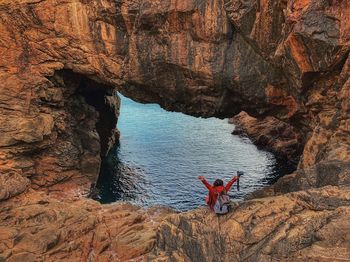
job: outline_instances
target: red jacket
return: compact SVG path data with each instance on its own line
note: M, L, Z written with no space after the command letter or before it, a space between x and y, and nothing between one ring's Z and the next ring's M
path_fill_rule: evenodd
M207 200L207 203L210 207L213 210L217 197L217 193L219 193L225 190L228 192L233 184L233 183L237 181L237 177L234 177L228 182L226 186L219 186L215 187L211 185L204 179L202 182L207 188L209 191L209 193L206 200Z

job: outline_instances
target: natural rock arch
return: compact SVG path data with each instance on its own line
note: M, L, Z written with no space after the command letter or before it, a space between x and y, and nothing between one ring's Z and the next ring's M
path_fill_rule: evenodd
M296 249L286 251L284 246L300 241L294 237L279 246L279 241L266 242L255 235L250 222L257 218L253 213L249 215L249 223L242 230L254 235L246 246L240 240L219 242L238 254L234 259L254 258L322 256L314 244L319 240L335 258L337 254L328 248L331 242L347 239L349 225L344 221L349 211L348 195L350 151L349 132L349 91L350 87L349 30L349 17L350 7L348 1L238 1L234 0L180 1L123 1L101 0L89 2L78 0L59 2L51 0L25 0L17 2L2 0L0 4L0 123L2 135L0 139L0 200L5 214L0 226L10 241L1 256L18 260L30 252L34 260L45 257L53 260L66 256L75 259L80 250L65 254L70 233L60 228L71 218L83 225L81 232L75 228L71 229L78 237L83 258L89 258L98 248L107 257L111 258L118 245L131 252L122 255L124 259L147 254L154 243L154 227L148 226L138 233L146 237L146 247L122 233L124 224L114 225L113 219L125 215L134 224L151 223L149 217L153 211L136 210L132 207L124 208L137 215L124 214L122 206L110 211L111 215L106 215L105 208L87 200L74 201L67 196L80 194L78 188L87 189L98 173L101 149L97 143L103 140L102 151L106 151L108 138L100 138L97 133L98 111L117 115L118 100L111 97L116 90L141 102L156 102L168 110L175 110L194 115L228 117L244 110L257 117L274 116L295 128L301 135L300 144L305 144L298 170L293 174L282 179L274 186L259 193L260 197L317 187L323 188L276 197L243 203L235 213L226 221L228 225L248 209L268 210L272 213L279 212L284 208L266 209L270 204L281 201L290 210L288 223L302 227L299 222L309 215L318 223L306 222L305 236L324 227L323 231L305 245L292 245ZM165 233L180 221L179 237L191 219L206 215L202 209L189 214L176 215L163 224L154 254L165 257L170 254L186 257L192 251L185 246L177 253L170 247L177 237L164 239ZM113 107L94 108L85 101L91 97L88 90L98 90L96 95ZM106 240L110 234L109 226L117 226L112 236L122 236L126 239ZM52 238L51 230L41 229L37 222L46 226L55 226L53 231L62 235ZM77 125L83 126L87 139L80 140L73 138L80 134ZM346 229L338 236L328 232L338 225ZM100 233L103 238L104 247L99 246L93 239ZM283 228L274 224L272 234L284 233ZM41 234L28 230L25 217ZM263 223L271 219L270 215L262 216L255 221ZM74 92L89 79L85 92ZM213 222L213 217L209 216L199 224L207 225ZM204 232L192 231L191 239ZM38 240L34 246L28 244L33 237ZM342 247L345 255L349 249L345 243ZM68 198L60 203L55 196ZM197 247L207 242L198 239ZM83 230L92 240L82 237ZM78 205L83 206L81 212L77 212ZM89 141L90 145L84 148L84 142ZM25 210L17 209L23 203ZM113 135L112 130L107 130L108 135ZM52 254L47 251L57 248ZM272 253L269 248L278 248Z

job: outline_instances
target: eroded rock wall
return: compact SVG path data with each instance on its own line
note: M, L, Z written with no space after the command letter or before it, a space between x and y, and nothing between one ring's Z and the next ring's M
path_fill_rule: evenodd
M4 101L2 126L9 135L3 136L3 147L12 148L19 141L25 145L45 141L58 127L57 120L42 102L46 99L57 100L62 96L50 79L59 70L70 70L100 84L107 95L111 95L116 87L124 94L142 102L157 102L167 109L203 116L231 116L243 110L258 118L271 115L288 124L299 134L298 143L306 145L299 165L301 169L310 168L321 161L349 161L348 119L349 39L349 21L345 14L349 9L349 4L343 1L247 1L243 2L218 0L198 1L96 1L92 3L71 0L60 4L50 1L27 1L14 5L7 1L1 1L1 24L3 58L1 62L2 96ZM8 116L16 115L21 125L12 124ZM30 167L30 161L20 165ZM4 160L10 154L4 151Z
M115 206L101 206L89 200L71 198L69 192L80 193L79 188L85 189L96 179L101 154L105 153L112 141L119 104L115 96L115 90L142 102L155 102L167 109L202 116L230 117L244 110L258 119L271 115L294 130L303 149L297 171L256 195L272 197L242 203L229 216L222 218L223 228L217 230L213 225L218 218L202 209L169 217L161 226L158 233L156 249L152 251L150 259L186 261L217 256L217 251L226 251L225 260L263 260L278 259L305 260L349 257L349 226L347 222L349 201L350 123L349 115L350 69L349 48L350 24L349 19L350 3L344 0L256 0L212 0L118 1L106 0L86 1L22 0L18 1L0 0L0 202L0 259L12 261L50 259L130 259L145 256L153 247L159 220L154 221L152 214L129 207L119 207L128 212L145 214L143 218L126 215ZM115 225L118 229L108 236L104 222L108 216L107 227ZM273 196L299 190L303 191L281 196Z
M201 1L124 1L120 3L129 34L129 48L128 52L129 66L126 82L120 92L142 101L156 102L167 109L179 111L198 116L231 116L243 109L255 114L263 114L271 107L264 89L270 84L277 86L286 80L277 67L267 61L246 42L243 35L239 33L228 19L223 0Z
M99 172L100 154L106 154L112 140L119 108L119 102L115 95L115 85L119 83L122 75L121 65L123 61L116 50L116 9L114 3L107 1L95 1L89 4L79 1L56 2L52 1L0 1L0 10L1 14L0 25L1 40L0 45L0 109L1 113L0 122L1 129L0 148L1 161L0 170L2 177L0 193L1 199L5 199L24 191L29 187L47 189L55 191L68 191L79 188L87 189L90 183L96 181ZM92 102L89 92L95 94ZM101 125L104 120L110 125ZM15 190L13 185L21 185ZM60 186L65 183L65 190Z
M280 86L268 87L267 93L271 103L283 106L289 111L286 120L305 134L305 146L299 168L303 169L311 167L319 162L340 160L345 162L349 162L349 138L347 128L349 120L348 111L345 105L348 99L344 95L349 88L348 84L349 78L349 39L350 21L346 14L350 12L350 5L348 1L245 1L246 2L230 0L225 2L228 15L235 27L255 49L267 60L281 68L288 82Z
M276 157L288 162L294 166L299 162L303 146L303 138L297 130L290 125L274 117L270 116L263 119L257 119L248 115L246 112L243 111L234 117L229 119L229 123L234 124L235 128L232 134L247 137L256 145L263 149L268 150L274 153Z

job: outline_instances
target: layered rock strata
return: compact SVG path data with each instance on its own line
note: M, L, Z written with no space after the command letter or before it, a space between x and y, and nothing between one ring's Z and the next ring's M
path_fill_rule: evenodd
M14 3L10 1L0 1L0 31L1 35L0 50L1 54L0 65L0 124L1 128L0 149L0 173L8 177L1 179L0 200L19 194L29 188L48 190L57 192L63 190L66 194L70 191L86 190L97 178L99 172L100 156L105 154L112 143L119 109L119 102L113 87L119 83L121 62L116 51L111 47L114 35L101 31L101 27L108 28L111 21L115 19L115 7L113 3L104 2L87 5L78 1L67 2L58 4L54 1L22 1Z
M57 5L50 1L25 1L15 6L8 1L1 1L2 19L2 43L3 57L1 66L2 90L4 99L2 124L5 133L2 144L4 159L9 159L13 148L35 143L52 144L52 148L59 148L53 137L60 132L60 121L54 111L72 95L73 90L78 90L80 83L68 84L75 87L60 87L67 84L54 79L59 75L68 75L67 79L84 78L96 82L90 85L90 90L106 90L105 98L113 94L113 88L118 85L121 92L143 102L157 102L168 109L204 116L228 116L243 110L256 117L271 115L291 125L299 134L301 143L306 143L299 168L309 168L321 161L348 161L349 156L347 95L349 74L348 64L349 44L348 34L349 25L345 12L350 9L346 2L276 3L272 0L260 5L253 2L240 5L238 1L211 0L199 3L195 1L182 2L126 1L115 2L103 1L89 4L74 0ZM31 170L34 165L31 159L21 157L17 160L13 160L8 169ZM77 91L75 95L82 96L88 105L89 93ZM79 147L62 149L70 152L79 151L81 156L85 154ZM16 125L6 116L18 115ZM266 27L266 39L261 40L264 34L260 33L262 26ZM107 151L109 141L103 141L102 151ZM33 149L43 147L47 145L34 145ZM65 180L69 175L63 175L60 180ZM324 31L319 34L317 25ZM69 107L62 106L66 112ZM67 123L74 120L64 119ZM81 76L72 76L71 72ZM37 174L41 171L30 171ZM95 151L89 155L96 155Z
M229 123L235 124L235 128L232 134L242 136L247 136L256 145L262 148L270 151L283 160L286 160L292 164L296 165L299 161L302 150L302 146L303 142L299 133L290 125L273 117L267 117L261 120L255 118L250 116L244 111L234 117L229 119Z
M50 197L43 193L30 191L20 198L16 197L6 202L0 202L0 261L24 261L28 262L45 261L143 261L156 242L156 228L167 214L172 213L166 208L153 208L146 211L126 203L122 203L115 205L101 205L95 201L82 198L68 199L59 199Z
M272 116L290 126L303 149L297 171L279 180L276 184L258 195L272 197L243 202L228 216L222 218L222 230L212 226L218 219L203 209L169 216L160 227L155 248L148 259L187 261L216 256L218 250L227 252L223 261L284 259L297 260L347 259L349 252L349 227L346 218L349 214L350 112L350 43L350 2L339 0L280 1L274 0L224 0L188 1L178 0L94 1L72 0L63 1L45 0L0 0L0 208L0 260L21 261L25 258L36 260L81 260L135 259L143 256L152 249L158 223L164 215L157 215L154 223L152 211L137 210L129 206L102 206L89 200L72 198L83 193L98 176L100 156L106 153L113 139L119 106L115 93L117 89L124 94L142 102L156 102L165 108L199 116L231 117L243 110L257 119ZM118 227L108 238L106 227ZM237 235L232 234L231 227L236 229ZM141 213L142 218L133 217Z
M350 188L340 188L328 186L321 189L316 189L292 193L281 196L250 200L233 206L233 212L226 216L217 216L207 209L203 208L183 214L175 214L167 217L160 227L156 247L151 253L150 257L152 261L247 261L346 261L350 254L350 223L348 219L350 212Z
M286 126L292 133L281 139L285 134L279 131L277 133L284 145L285 154L294 160L299 159L297 176L305 170L322 170L326 165L334 166L335 161L340 166L347 166L350 156L348 95L349 91L349 37L350 23L347 14L350 10L348 1L278 1L270 0L262 1L214 0L201 2L191 1L148 1L120 2L120 8L126 21L129 38L129 66L125 84L121 87L121 92L140 101L149 102L157 102L167 109L180 111L194 115L227 117L236 114L243 110L258 120L272 115L280 126ZM281 143L271 146L280 151ZM343 171L339 171L335 176L342 176ZM311 183L311 186L328 183ZM289 142L293 144L292 149L288 148ZM323 176L316 171L318 177Z

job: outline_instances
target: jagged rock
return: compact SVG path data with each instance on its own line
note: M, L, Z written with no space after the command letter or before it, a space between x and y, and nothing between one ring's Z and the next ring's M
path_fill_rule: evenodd
M202 208L184 213L176 214L165 208L155 208L144 210L125 203L102 206L94 201L83 199L66 199L62 201L48 197L39 193L30 192L25 201L21 198L16 198L0 203L1 210L0 231L0 255L7 261L22 261L26 258L30 261L44 260L49 261L93 260L98 261L114 260L126 261L133 259L156 261L211 261L220 257L221 261L263 261L274 259L289 261L303 261L307 260L318 261L327 260L330 256L334 259L343 260L349 256L350 225L347 218L350 214L350 192L348 186L343 188L328 186L279 196L258 199L232 204L233 211L227 215L218 217L207 208Z
M350 224L347 218L350 214L350 193L349 188L340 188L328 186L321 189L293 193L277 197L257 199L240 203L233 206L234 211L226 216L218 216L212 213L208 208L204 208L180 214L169 215L161 225L158 234L157 245L151 254L151 261L269 261L273 260L294 261L328 261L329 259L342 261L350 255Z
M277 195L295 191L305 190L313 188L318 188L323 187L327 185L342 186L350 186L350 163L337 160L338 161L323 161L309 168L300 169L289 175L287 175L281 178L273 185L257 191L253 192L248 198L253 198Z
M39 1L31 0L14 3L10 1L0 1L0 11L1 15L0 28L1 39L0 50L2 57L0 61L0 126L1 136L0 141L1 161L0 172L5 173L14 169L20 176L27 177L31 182L31 187L55 190L65 188L60 185L66 183L69 189L75 184L77 188L88 189L90 183L96 181L99 172L100 156L107 153L114 138L116 121L119 110L119 101L114 95L115 86L120 80L122 71L120 67L123 61L119 57L114 45L116 31L112 25L116 12L115 2L111 1L101 1L85 5L82 1L70 1L58 4L54 1Z
M13 173L7 172L9 173L1 174L0 177L0 201L8 199L12 197L20 194L26 191L29 187L30 183L29 179L26 178L17 174L18 173Z
M245 39L242 35L237 33L227 18L223 0L197 1L121 1L120 5L129 37L129 49L127 55L129 59L128 72L122 93L142 102L155 102L169 110L174 110L200 116L231 116L243 109L258 114L265 111L269 107L265 90L268 84L276 85L284 80L278 69L263 59Z
M292 126L273 117L267 117L263 120L259 120L250 116L246 112L242 112L229 120L230 123L235 124L235 129L231 134L240 135L247 135L252 141L255 144L269 150L295 164L298 163L302 148L301 146L302 142L299 134Z
M77 179L82 185L96 179L99 161L98 144L100 138L102 155L107 152L114 133L113 121L104 120L117 116L118 104L101 108L98 102L113 94L117 86L121 92L142 102L156 102L168 109L204 116L231 116L244 110L255 117L273 116L293 127L298 135L301 147L306 143L299 167L310 167L322 159L349 161L349 142L347 133L348 119L346 108L349 72L347 59L349 52L349 19L344 15L350 8L346 2L290 1L233 1L214 0L202 1L98 1L94 4L75 0L57 5L52 1L23 1L15 6L9 1L1 1L2 20L1 24L2 48L5 58L1 63L0 79L3 86L0 93L2 116L1 125L12 130L4 139L5 144L18 142L9 148L2 148L2 154L12 159L9 150L37 155L31 178L36 186L52 186L58 182ZM31 121L45 116L45 129L36 128L42 121ZM23 122L24 126L11 124L12 115ZM43 173L50 171L54 175L40 181ZM100 112L104 117L93 116L92 110ZM82 180L86 173L88 178L84 184ZM56 161L59 155L67 158ZM86 121L84 125L80 123L82 119Z
M0 202L0 258L3 257L7 261L74 261L78 260L85 261L125 261L131 259L142 259L153 248L156 238L156 230L159 223L171 210L164 208L153 208L146 210L124 203L103 206L91 200L81 199L66 199L62 201L48 197L42 194L31 192L25 200L14 198L8 201Z
M231 117L243 110L258 119L273 116L294 129L303 149L297 171L261 193L272 197L240 203L232 214L223 218L221 231L215 227L217 218L204 209L169 217L159 229L157 248L152 253L151 259L183 261L210 260L222 250L226 260L310 260L343 259L349 257L348 191L350 152L349 128L350 52L350 2L337 0L282 1L272 0L249 1L227 0L186 1L152 0L41 1L35 0L0 0L0 176L0 213L0 261L75 260L108 260L118 256L120 261L145 255L152 249L156 227L163 216L158 214L154 224L152 212L123 206L103 206L83 198L72 200L71 195L83 195L98 175L100 156L106 154L114 138L120 101L113 98L117 89L126 95L142 102L157 102L164 108L199 116ZM273 195L312 188L321 188L278 196Z

